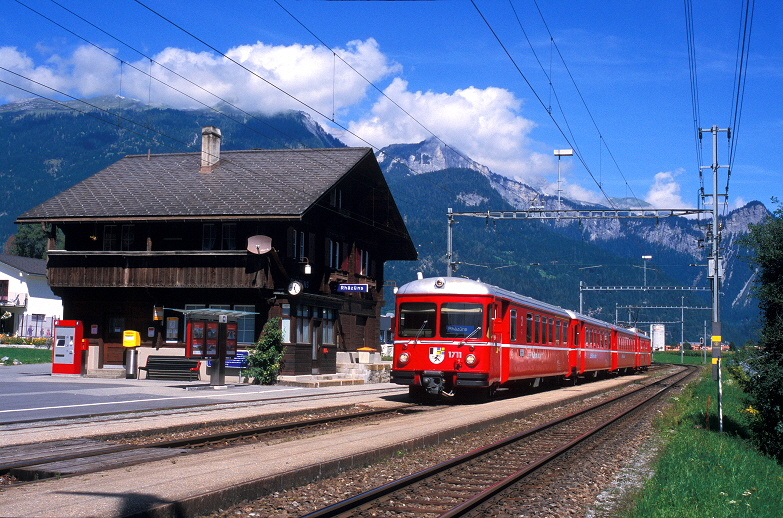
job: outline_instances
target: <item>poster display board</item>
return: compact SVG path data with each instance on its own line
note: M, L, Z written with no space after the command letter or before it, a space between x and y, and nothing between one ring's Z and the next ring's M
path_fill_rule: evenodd
M190 321L188 324L188 331L187 356L190 358L200 358L204 357L205 349L205 322L201 321Z
M226 324L226 356L231 357L236 356L237 352L237 322L230 322Z
M205 344L205 357L218 357L218 334L219 326L218 322L206 322L205 329L206 329Z

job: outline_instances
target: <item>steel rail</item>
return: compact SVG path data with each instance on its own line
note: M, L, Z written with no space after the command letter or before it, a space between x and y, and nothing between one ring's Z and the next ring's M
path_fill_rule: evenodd
M291 422L217 433L166 441L156 441L144 444L124 444L97 446L93 449L74 453L31 458L23 462L0 464L0 475L9 474L12 470L25 468L36 465L78 459L142 449L161 449L192 448L198 446L214 444L254 436L293 430L299 430L322 425L357 419L377 416L406 410L418 406L410 404L402 407L381 409L327 417L295 421ZM146 462L142 461L129 461L125 466ZM79 471L79 476L90 471ZM216 423L218 427L224 423Z
M459 505L439 515L439 518L452 518L462 516L518 482L522 479L555 459L564 453L606 428L613 425L619 420L626 417L644 407L651 404L664 394L673 388L674 384L661 388L644 400L610 418L566 444L533 462L506 478L498 482ZM690 370L677 381L684 380L696 370Z
M388 483L371 490L305 515L301 518L321 518L341 516L351 516L351 511L367 508L372 502L381 499L395 492L408 487L419 481L427 479L494 451L508 446L521 440L568 421L629 397L649 388L677 378L673 384L662 388L640 404L646 404L652 397L658 397L679 381L688 377L695 370L688 370L684 376L682 371L620 396L596 404L584 409L527 430L515 435L399 479ZM532 463L539 467L562 453L574 445L567 447L563 446ZM618 419L622 412L603 423L593 431L584 434L573 442L577 444ZM503 482L499 482L481 492L486 492ZM459 505L446 513L464 511L454 511L460 507ZM482 502L493 495L484 496ZM474 503L469 508L475 507L479 503ZM503 489L499 487L493 494ZM440 516L452 516L447 513Z

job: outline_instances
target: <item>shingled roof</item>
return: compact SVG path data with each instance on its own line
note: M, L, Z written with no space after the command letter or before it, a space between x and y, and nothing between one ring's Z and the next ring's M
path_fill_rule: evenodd
M0 254L0 262L10 266L25 273L35 275L46 275L46 260L4 254Z
M329 148L321 149L226 151L221 152L219 166L210 173L199 173L201 155L197 153L146 155L129 155L18 217L17 223L49 222L106 219L179 219L227 216L270 217L300 217L337 182L365 160L378 167L370 148Z

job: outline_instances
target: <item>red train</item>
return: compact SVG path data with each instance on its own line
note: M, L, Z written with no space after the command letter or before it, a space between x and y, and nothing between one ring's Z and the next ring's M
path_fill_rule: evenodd
M542 380L551 378L575 385L579 377L597 377L602 373L627 373L646 369L651 363L651 340L637 331L620 327L481 282L462 278L424 278L404 285L397 290L392 382L408 386L412 398L442 394L461 396L471 394L491 396L497 388L520 384L538 385Z

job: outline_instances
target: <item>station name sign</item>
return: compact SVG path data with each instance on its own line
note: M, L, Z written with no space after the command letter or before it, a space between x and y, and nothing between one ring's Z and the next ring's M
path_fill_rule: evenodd
M336 287L338 292L368 292L368 284L340 284Z

